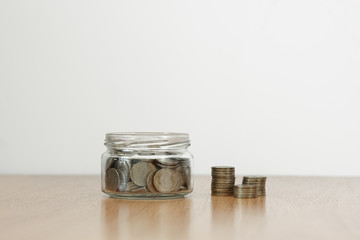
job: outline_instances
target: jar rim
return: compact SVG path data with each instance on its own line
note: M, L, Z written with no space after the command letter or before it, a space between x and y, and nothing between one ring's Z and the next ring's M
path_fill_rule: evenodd
M189 135L188 133L173 132L108 132L110 133L106 133L106 137L147 137L187 137L188 139Z
M185 133L171 132L112 132L110 133L106 133L105 144L107 147L119 149L155 149L183 148L187 148L190 144L189 138L189 134Z

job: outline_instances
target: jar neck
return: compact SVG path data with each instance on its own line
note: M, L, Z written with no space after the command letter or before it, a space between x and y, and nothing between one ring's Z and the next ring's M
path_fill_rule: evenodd
M183 151L187 149L190 145L189 135L185 133L166 133L148 132L146 133L137 132L133 133L106 133L105 146L110 150L115 149L113 150L130 151L168 151Z

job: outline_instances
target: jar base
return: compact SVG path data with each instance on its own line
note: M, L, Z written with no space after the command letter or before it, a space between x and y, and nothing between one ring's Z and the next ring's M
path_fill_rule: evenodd
M171 199L178 199L185 198L185 195L189 194L187 193L177 193L157 194L120 194L107 192L103 191L106 194L112 198L125 199L130 199L137 200L135 199L142 200L155 200L164 199L162 200Z

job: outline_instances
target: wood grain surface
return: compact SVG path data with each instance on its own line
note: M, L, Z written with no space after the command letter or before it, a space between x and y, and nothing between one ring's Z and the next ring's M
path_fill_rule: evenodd
M22 239L87 239L202 239L293 239L360 239L360 178L289 177L268 177L267 188L267 196L255 199L237 199L230 197L211 197L210 192L210 176L196 176L194 192L184 199L170 200L125 200L108 198L100 190L100 177L96 176L0 176L0 240Z

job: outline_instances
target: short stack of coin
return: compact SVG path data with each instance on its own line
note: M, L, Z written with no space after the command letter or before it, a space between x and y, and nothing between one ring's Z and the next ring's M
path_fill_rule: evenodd
M254 185L257 186L257 196L265 196L266 194L265 186L266 182L266 177L264 176L244 176L242 181L243 185L246 184Z
M246 184L240 184L234 186L234 197L237 198L255 198L259 195L257 195L258 192L257 187L256 185Z
M214 166L216 167L212 167L212 178L211 189L212 195L217 196L230 196L234 194L235 173L235 169L234 167L224 166Z

